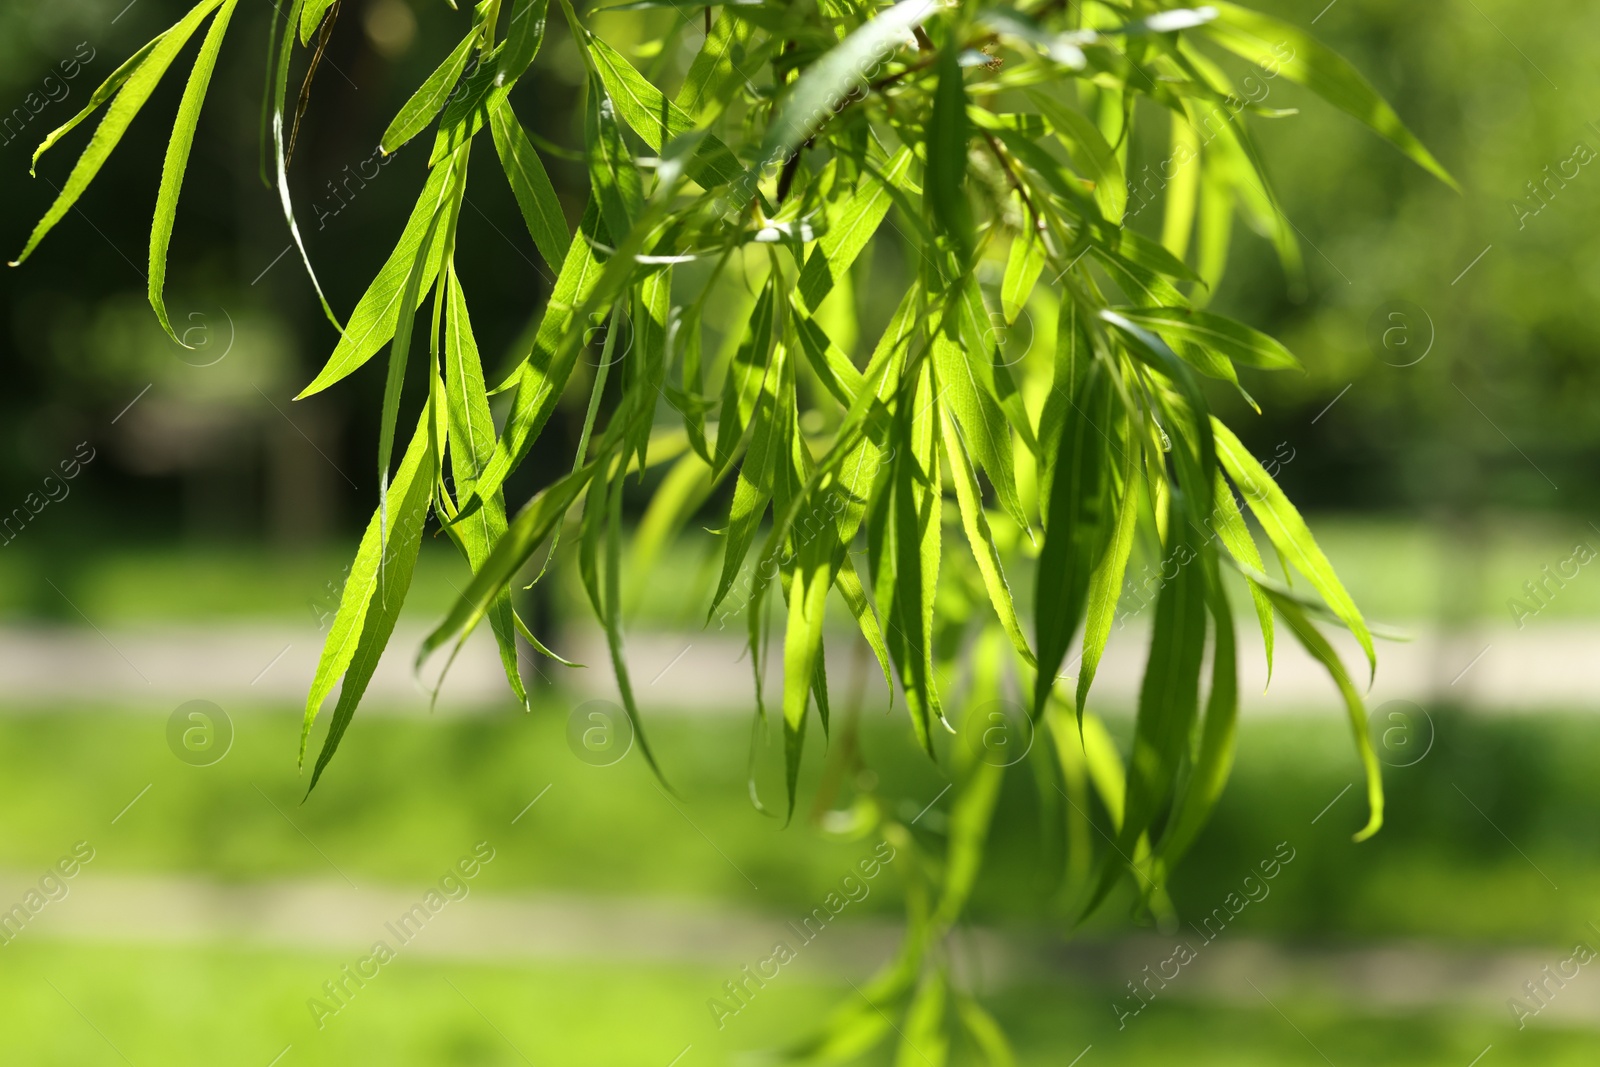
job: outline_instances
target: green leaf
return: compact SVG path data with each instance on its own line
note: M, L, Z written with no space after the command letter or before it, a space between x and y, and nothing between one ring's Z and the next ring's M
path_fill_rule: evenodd
M886 644L856 567L855 556L848 556L845 565L836 569L834 581L836 586L856 621L859 629L878 661L891 697L893 689L892 672Z
M1140 691L1133 747L1127 774L1126 808L1119 836L1119 850L1127 857L1138 839L1150 828L1171 788L1190 742L1191 731L1198 713L1199 682L1206 637L1206 584L1196 548L1179 533L1170 547L1173 553L1185 553L1172 580L1166 583L1158 596L1150 653Z
M470 497L494 450L495 429L488 403L480 356L473 332L463 289L453 269L446 278L445 347L445 394L447 401L449 452L457 499ZM505 533L507 524L502 494L494 493L468 517L445 527L460 545L474 573L482 567L491 549ZM515 638L517 630L509 586L495 597L488 613L507 679L520 704L526 709L529 701L520 675Z
M1384 797L1380 765L1373 749L1362 700L1336 652L1294 599L1285 596L1269 587L1266 592L1289 625L1290 631L1308 652L1325 667L1337 686L1343 699L1359 756L1365 773L1369 808L1369 821L1353 837L1358 842L1368 839L1380 829L1383 821Z
M535 495L510 522L505 535L501 537L467 588L456 601L444 620L429 634L420 647L416 660L418 668L445 642L463 640L490 609L499 593L559 525L580 494L596 474L598 464L596 460L567 475Z
M628 234L642 209L642 188L639 173L631 158L616 120L615 107L600 78L591 77L585 112L585 137L588 154L590 183L600 208L601 217L610 233L617 239Z
M1124 583L1127 564L1130 556L1140 508L1140 496L1136 479L1138 475L1138 451L1130 440L1124 450L1120 491L1115 489L1115 524L1108 546L1091 574L1087 602L1085 629L1076 693L1076 710L1081 723L1088 694L1107 643Z
M538 153L529 140L507 99L501 99L490 112L490 124L495 147L530 234L539 253L552 268L559 269L568 254L571 237L560 203Z
M183 344L173 331L164 302L164 287L168 252L179 196L199 118L199 113L207 92L222 42L238 0L224 0L204 40L180 102L165 156L150 240L148 298L160 324L173 341Z
M1125 309L1126 317L1153 330L1174 344L1189 341L1243 365L1269 370L1292 369L1304 371L1302 365L1280 342L1235 320L1209 312L1184 307Z
M1014 237L1009 246L1007 262L1001 288L1001 302L1006 324L1013 324L1027 303L1043 270L1046 259L1046 252L1037 233L1029 227ZM1020 207L1020 198L1014 198Z
M598 206L591 201L572 240L528 355L520 361L513 377L516 388L492 462L479 481L481 491L494 492L522 459L552 413L570 377L581 350L581 338L572 335L585 326L579 311L592 301L605 267L595 245L608 237L599 219Z
M1311 90L1328 102L1358 120L1395 145L1401 152L1459 192L1458 184L1405 125L1391 107L1348 61L1294 26L1255 11L1217 1L1218 18L1207 25L1204 32L1223 47L1269 71L1273 71Z
M1209 163L1202 170L1197 241L1197 271L1202 277L1205 287L1194 296L1195 303L1200 304L1207 294L1214 292L1222 277L1227 264L1233 226L1234 193L1221 167Z
M626 661L621 628L620 587L622 514L620 501L625 472L620 471L610 482L604 521L605 533L605 572L603 605L596 605L605 632L619 694L646 762L659 781L670 789L649 743L636 702ZM604 483L597 478L592 487L591 502L598 496L598 490L605 488Z
M638 407L630 408L631 428L625 440L623 453L624 459L636 456L641 470L647 465L649 443L658 399L664 396L669 323L673 282L673 267L666 266L645 277L635 290L633 314L633 348L623 365L625 388Z
M481 33L475 26L403 105L382 136L380 144L385 154L391 154L427 127L444 107L467 64L473 49L480 43Z
M942 517L938 441L935 428L938 414L930 364L924 359L899 389L892 425L893 455L887 489L875 502L868 533L868 557L875 583L876 599L888 621L886 639L919 741L931 755L933 751L932 723L944 720L934 676L932 638L933 608L938 582Z
M1075 163L1095 183L1094 196L1106 220L1112 223L1121 223L1127 201L1127 188L1123 170L1115 153L1091 119L1043 91L1029 90L1026 95L1039 108L1059 137L1066 141Z
M940 9L939 0L902 0L876 15L808 67L791 86L779 105L763 141L755 173L784 161L806 141L844 104L848 95L863 85L868 72L890 57L902 46L914 29Z
M536 57L545 35L549 0L516 0L504 44L497 61L496 86L508 86L520 77Z
M83 108L68 121L51 132L36 149L30 161L30 176L36 176L36 165L40 157L50 148L119 91L122 86L147 60L166 35L165 32L148 42L132 55L97 87Z
M1174 164L1176 170L1164 188L1161 243L1164 247L1180 260L1185 258L1194 224L1202 171L1200 138L1194 128L1179 115L1172 117L1168 160ZM1166 179L1166 167L1162 166L1162 177Z
M719 473L729 464L737 447L745 435L772 361L772 353L776 343L774 327L777 279L774 275L764 286L750 317L749 328L734 354L724 378L713 469Z
M272 87L270 115L275 181L281 208L294 245L300 254L303 265L328 322L342 334L344 329L328 302L312 265L295 217L292 197L288 182L288 156L285 145L284 124L289 75L295 37L294 26L299 13L303 11L304 0L295 0L289 10L283 34L278 41L276 63L269 63Z
M453 195L453 166L432 169L395 247L353 310L347 327L321 372L295 399L309 397L346 377L365 363L392 338L418 253L448 198ZM415 301L408 310L414 310L437 274L442 245L435 245L423 264L423 271L413 295Z
M1233 765L1238 708L1237 669L1233 621L1226 596L1219 585L1212 585L1207 599L1214 621L1213 665L1205 719L1193 768L1174 803L1173 816L1158 846L1155 862L1155 881L1160 883L1192 844L1219 800ZM1208 572L1214 572L1214 564L1208 563Z
M1359 610L1345 589L1298 511L1268 473L1220 420L1213 419L1212 423L1222 464L1274 545L1287 561L1306 577L1336 615L1353 633L1366 655L1371 672L1375 676L1376 658L1371 634Z
M1079 394L1093 361L1093 345L1086 331L1078 301L1064 298L1059 304L1051 384L1040 411L1038 436L1039 442L1038 493L1041 514L1048 514L1048 504L1062 432L1069 416L1081 398Z
M963 742L954 747L952 760L956 769L955 795L949 807L946 856L939 899L931 920L936 929L946 929L959 919L966 906L981 869L994 814L1007 766L982 741L991 716L980 712L1000 698L1005 638L991 627L986 627L972 654L973 679L962 724ZM944 421L948 433L952 424L947 417Z
M1216 472L1215 505L1212 528L1234 559L1257 573L1263 573L1265 568L1257 547L1245 523L1232 491L1220 470ZM1269 683L1272 674L1274 638L1273 613L1271 602L1261 584L1247 576L1246 580L1253 602L1262 634Z
M328 10L336 4L339 0L306 0L300 12L299 34L301 45L308 45L312 37L316 32Z
M706 123L724 110L748 80L741 68L760 69L775 44L770 35L754 40L750 22L736 17L728 6L724 6L715 19L710 33L692 62L675 102L691 122Z
M944 1020L949 981L941 968L933 968L925 974L907 1011L894 1061L894 1067L945 1067L948 1055L948 1039L944 1031Z
M1201 525L1210 519L1213 507L1212 496L1217 464L1217 448L1205 399L1192 372L1160 338L1134 323L1118 312L1103 310L1098 314L1101 320L1114 326L1128 343L1128 351L1166 377L1175 387L1184 402L1185 412L1165 404L1170 419L1176 424L1182 419L1182 430L1174 439L1173 455L1183 493L1181 502L1188 513L1187 521Z
M871 167L863 173L861 182L849 198L831 208L829 226L812 249L801 272L798 286L801 300L814 313L833 289L838 279L843 277L874 235L888 212L891 202L891 188L905 188L909 180L911 162L915 157L910 148L901 148L879 171Z
M646 575L654 573L662 551L680 531L688 519L707 499L716 483L712 478L710 467L700 455L692 451L676 462L656 489L635 531L630 550L629 569L633 574ZM644 583L635 586L636 594L644 592ZM638 604L637 595L631 603Z
M378 452L378 483L381 514L388 485L394 433L408 358L416 308L421 302L423 278L427 273L431 285L433 274L427 268L432 262L435 272L443 250L435 255L435 235L448 210L448 204L442 200L436 206L426 232L413 258L398 309L383 395ZM431 345L437 344L437 316L431 336ZM458 172L452 187L462 179L458 167L452 166ZM430 365L430 384L435 376L435 369Z
M187 15L153 42L148 51L127 73L113 100L55 200L32 232L24 248L10 265L17 266L26 260L42 240L76 203L94 179L179 52L198 27L223 0L201 0ZM80 120L76 118L59 132L64 132Z
M303 767L310 730L325 699L342 676L342 685L331 724L315 766L309 789L313 788L339 744L390 637L409 586L425 522L438 461L436 413L429 402L393 480L393 489L382 508L370 519L347 578L335 619L329 630L307 700L300 742L300 763Z
M1110 373L1101 361L1093 361L1073 390L1051 466L1053 471L1036 574L1035 612L1038 671L1034 699L1034 717L1042 714L1069 646L1085 612L1091 575L1102 556L1111 531L1112 515L1110 484L1114 427Z
M491 112L508 97L511 85L502 83L497 61L503 47L494 50L482 58L475 68L463 78L449 96L442 112L428 163L429 167L435 166L476 136L488 122Z
M786 820L791 819L797 794L798 776L803 748L809 700L814 696L826 732L829 720L824 671L823 630L826 597L833 571L831 566L832 542L814 539L799 548L800 561L791 572L785 573L788 605L784 645L784 696L783 701L785 752Z
M937 228L942 232L961 265L965 265L971 257L973 223L965 189L968 160L968 145L971 133L967 117L967 99L959 57L960 45L953 41L942 50L938 64L938 80L927 132L927 171L925 179L925 199Z
M942 421L944 452L950 463L963 527L994 610L1017 652L1031 666L1035 665L1035 658L1021 627L1014 601L982 502L981 489L954 417L948 409L944 409Z
M836 346L817 323L792 303L791 307L799 345L816 375L830 394L847 408L864 386L864 377L845 353Z
M1000 401L992 338L994 330L976 284L967 284L953 296L931 349L940 394L956 417L972 455L993 484L1000 505L1023 530L1030 525L1019 499L1016 483L1014 453L1006 416Z
M617 115L655 151L664 153L666 144L694 129L690 116L670 101L646 79L617 51L591 35L588 41L595 68L614 104ZM732 151L717 137L707 133L685 165L686 174L704 187L709 188L739 179L742 169Z
M728 521L727 541L723 567L710 610L714 614L736 579L755 536L757 527L772 496L778 466L788 447L793 430L794 395L785 346L778 341L772 345L760 377L751 376L757 387L750 419L749 446L741 463ZM776 565L777 561L762 557L755 562L758 569Z

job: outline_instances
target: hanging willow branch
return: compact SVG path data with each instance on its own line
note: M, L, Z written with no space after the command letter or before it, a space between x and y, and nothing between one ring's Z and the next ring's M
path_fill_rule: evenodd
M1358 691L1320 626L1347 627L1375 670L1372 634L1298 513L1265 470L1209 410L1202 377L1244 393L1235 368L1298 369L1279 342L1203 307L1220 278L1236 211L1273 242L1291 275L1300 269L1294 234L1265 177L1244 114L1287 115L1261 106L1266 81L1287 77L1359 120L1450 185L1450 177L1353 67L1295 27L1231 4L1162 11L1149 2L991 5L972 0L749 2L720 6L675 93L643 75L566 0L556 0L585 65L584 140L592 196L574 235L509 97L544 41L548 0L484 0L471 10L465 35L406 103L381 138L387 153L435 126L429 174L394 249L346 320L329 360L301 397L332 387L387 347L376 510L361 541L306 704L300 760L323 702L343 682L310 784L328 767L394 629L430 515L472 566L472 583L420 648L418 668L489 620L514 694L526 704L515 638L538 642L511 606L511 582L579 514L578 572L608 641L618 686L653 769L622 649L621 489L628 475L671 463L645 519L656 546L730 479L724 562L707 616L746 622L761 722L769 700L781 716L790 813L811 717L831 727L823 652L825 603L836 591L930 756L946 749L957 786L942 869L923 864L910 830L869 797L857 803L862 825L905 852L912 930L902 954L800 1054L836 1058L886 1039L892 1010L908 1048L944 1050L949 1019L993 1062L1005 1062L1005 1041L977 1001L951 985L942 938L961 914L978 867L1003 768L947 742L950 707L975 707L1020 676L1053 785L1080 831L1093 788L1109 847L1072 832L1072 910L1082 916L1127 878L1145 908L1164 910L1166 876L1201 828L1231 768L1237 700L1235 625L1222 574L1243 576L1271 664L1276 620L1328 670L1345 703L1369 790L1368 837L1380 827L1383 794ZM456 263L456 232L473 143L486 128L535 247L558 277L535 335L508 379L489 390ZM206 0L118 69L40 153L101 106L106 113L19 263L80 197L187 41L211 19L172 130L151 238L150 302L162 324L166 252L199 109L237 0ZM1127 766L1086 704L1140 532L1176 566L1160 588ZM502 490L570 388L582 352L604 348L572 470L508 515ZM282 207L297 245L283 126L293 42L325 49L337 3L294 0L269 74L271 143ZM899 244L911 269L886 329L856 351L853 267L872 243ZM739 300L756 289L742 335L721 360L701 353L707 306ZM1049 350L1009 364L999 339L1027 308ZM423 374L429 395L395 465L403 384ZM1131 172L1134 127L1166 129L1170 155ZM1240 497L1274 550L1310 591L1269 578ZM774 600L781 608L782 692L763 693ZM669 45L699 11L668 0L640 0L612 11L670 7L679 15ZM1159 242L1128 225L1153 202L1162 206ZM1031 610L1014 597L1006 570L1032 572ZM1252 66L1237 85L1222 61L1228 53ZM612 401L604 388L613 361L622 381ZM488 398L510 398L498 429ZM1075 693L1056 684L1076 664Z

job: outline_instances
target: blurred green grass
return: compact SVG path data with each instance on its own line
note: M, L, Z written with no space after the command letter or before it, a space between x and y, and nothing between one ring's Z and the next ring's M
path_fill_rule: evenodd
M499 853L474 888L492 894L576 893L596 903L658 897L785 918L811 908L864 846L818 833L804 808L790 829L750 807L744 773L750 720L737 716L645 716L650 738L681 797L668 799L634 752L614 767L589 767L567 749L566 718L577 697L543 688L532 713L458 717L360 713L327 777L309 800L294 765L299 712L277 705L228 707L237 732L229 755L211 768L188 767L166 748L166 706L110 712L91 703L8 708L0 718L0 869L23 877L44 870L80 839L93 842L98 856L82 876L144 874L256 886L285 879L419 887L480 839ZM1554 713L1503 718L1433 706L1434 746L1417 766L1386 769L1388 824L1372 842L1352 844L1363 798L1348 729L1330 697L1321 711L1243 721L1236 770L1212 822L1172 881L1180 916L1206 915L1282 840L1297 850L1263 903L1249 907L1230 930L1280 946L1424 943L1469 951L1569 947L1600 914L1599 719ZM406 956L322 1032L313 1031L305 1001L347 959L334 954L225 944L140 946L30 937L0 949L0 992L16 1025L0 1027L0 1063L121 1063L95 1026L135 1062L265 1064L291 1041L290 1063L668 1063L688 1043L695 1048L681 1065L748 1062L741 1050L769 1049L796 1037L852 992L838 975L801 971L720 1035L710 1027L704 1001L728 975L712 967L584 960L496 965ZM1110 1005L1117 989L1041 980L996 994L989 1003L1016 1040L1022 1064L1064 1065L1091 1043L1095 1064L1348 1064L1465 1066L1492 1041L1496 1064L1592 1064L1595 1032L1547 1025L1516 1034L1508 1017L1449 1009L1375 1016L1309 992L1274 996L1275 1007L1171 1000L1119 1034ZM342 550L287 554L220 548L103 552L83 558L0 556L0 619L82 624L46 576L98 625L313 624L315 603L330 607L345 560ZM1325 548L1374 618L1508 621L1504 600L1584 537L1573 523L1491 523L1469 539L1424 524L1335 518L1318 526ZM1047 944L1067 937L1059 898L1040 861L1062 843L1056 826L1042 831L1034 777L1021 765L1005 781L988 867L973 896L972 919ZM945 788L944 771L915 751L900 713L863 712L861 741L884 798L908 820ZM692 538L673 550L639 602L640 627L698 626L713 541ZM427 552L409 606L419 621L444 610L466 573L449 551ZM1600 587L1583 572L1547 610L1567 618L1600 618ZM1129 900L1116 897L1078 935L1107 938L1132 929ZM891 876L854 913L897 922L900 892ZM769 800L781 795L776 751L758 760L758 785ZM580 611L560 568L551 573L557 617ZM935 804L914 828L933 847L943 832L943 804ZM822 763L815 738L801 789L811 795ZM1125 740L1130 723L1113 713L1108 725Z
M0 1061L46 1067L120 1063L260 1067L287 1049L281 1065L379 1063L394 1066L580 1064L596 1067L665 1067L688 1046L680 1067L762 1063L756 1055L804 1035L806 1023L852 995L848 983L797 975L768 987L719 1033L702 1001L725 975L707 968L598 964L479 965L404 957L386 968L318 1031L305 1002L344 960L328 955L234 949L17 945L0 971L0 990L10 1022L0 1030ZM1406 1016L1359 1014L1329 1002L1283 994L1258 1008L1194 1001L1164 1003L1119 1031L1108 1006L1115 990L1065 984L1036 984L1004 990L988 1001L1010 1033L1024 1067L1063 1067L1088 1048L1084 1063L1130 1066L1177 1063L1211 1067L1319 1067L1327 1063L1398 1067L1464 1067L1493 1043L1494 1063L1530 1067L1585 1067L1593 1063L1594 1033L1545 1024L1517 1034L1500 1021L1445 1010ZM887 1066L887 1054L864 1062Z
M0 716L0 806L13 815L0 842L0 868L23 873L52 864L74 841L88 839L99 851L92 870L184 874L237 883L289 877L407 885L425 884L473 843L488 839L500 854L482 881L490 892L550 891L687 897L781 916L809 909L861 852L862 843L830 837L807 825L804 807L790 829L750 807L743 772L749 725L741 717L647 717L665 773L682 794L675 802L659 789L635 751L613 767L589 767L566 748L566 705L547 695L528 716L441 718L358 716L322 785L302 804L305 779L294 772L299 720L280 711L233 709L236 737L229 755L211 768L188 767L166 749L164 716L59 708ZM1270 906L1250 909L1244 928L1263 937L1326 940L1414 938L1485 945L1564 944L1600 913L1600 830L1590 814L1600 806L1600 719L1556 715L1502 719L1434 711L1434 749L1414 767L1387 769L1388 821L1381 835L1358 846L1348 836L1364 819L1358 771L1347 729L1331 708L1327 715L1247 720L1241 729L1238 765L1211 825L1174 877L1173 896L1182 916L1207 914L1282 840L1298 853L1275 883ZM977 887L972 916L979 922L1062 925L1042 857L1063 840L1041 829L1034 777L1020 765L1007 778L992 842L993 863ZM878 791L907 821L944 790L942 772L915 750L899 717L865 712L861 742L880 775ZM1092 936L1128 929L1128 909L1114 900L1085 930ZM896 917L899 905L892 878L859 911ZM758 782L769 799L780 794L776 751L759 763ZM943 830L943 805L934 805L915 827L933 846ZM822 762L813 746L802 788L810 795Z

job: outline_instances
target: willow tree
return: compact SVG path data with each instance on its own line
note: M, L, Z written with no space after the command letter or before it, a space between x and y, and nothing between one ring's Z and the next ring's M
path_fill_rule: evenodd
M1270 664L1278 621L1329 673L1346 707L1370 802L1363 839L1382 823L1382 786L1357 689L1322 628L1347 627L1374 669L1373 636L1292 503L1208 406L1202 376L1245 394L1235 368L1296 369L1296 358L1272 338L1203 307L1222 275L1236 213L1272 242L1288 272L1300 268L1294 233L1263 173L1246 118L1290 115L1263 104L1273 78L1295 81L1362 122L1447 183L1449 176L1353 67L1297 28L1229 3L1164 11L1149 0L988 4L975 0L751 0L707 9L677 0L635 0L612 12L669 6L676 16L656 55L699 41L692 63L643 75L569 0L556 0L586 72L582 124L591 196L573 234L509 94L540 54L549 0L483 0L460 18L464 34L382 134L386 153L434 129L427 176L393 251L343 322L324 299L296 225L287 161L304 98L287 107L297 41L314 66L337 21L338 0L293 0L273 30L263 147L288 227L338 340L303 397L333 387L387 348L374 514L360 543L306 705L300 760L322 703L343 680L310 785L334 755L393 630L430 520L457 546L474 573L469 587L421 646L417 668L487 620L519 701L517 637L544 649L513 608L511 585L570 522L583 586L606 636L620 696L655 773L622 647L621 582L643 580L656 550L729 481L724 560L707 612L747 627L758 729L781 726L789 814L812 720L831 726L823 624L830 591L849 612L927 755L945 764L956 786L946 842L936 850L868 793L850 799L858 827L908 851L909 932L899 956L801 1052L838 1059L891 1037L926 1055L956 1026L994 1062L1009 1057L997 1027L951 976L942 940L966 906L1007 760L994 757L983 715L967 713L976 744L950 743L952 712L1019 691L1041 785L1070 799L1067 896L1080 916L1126 879L1141 909L1167 914L1166 879L1217 801L1231 766L1237 707L1236 620L1227 585L1245 586ZM207 26L172 128L151 232L148 299L163 327L167 249L199 112L238 0L204 0L120 67L39 154L100 108L105 114L19 262L73 206L188 41ZM457 265L457 227L475 144L487 130L498 181L509 182L532 242L557 277L534 335L505 381L487 383ZM1160 546L1163 563L1127 764L1086 707L1139 535ZM511 513L503 490L566 395L589 389L577 454ZM877 337L863 337L852 296L860 257L874 242L896 244L909 266L898 302ZM742 335L702 348L708 306L754 289ZM624 568L622 487L662 464L630 555ZM1026 309L1035 324L1032 352L1011 357L1004 334ZM1304 582L1291 588L1263 567L1261 536ZM1131 170L1136 122L1166 155ZM401 418L403 384L424 375L423 410ZM781 655L782 692L762 691L771 656ZM1020 608L1006 572L1032 576Z

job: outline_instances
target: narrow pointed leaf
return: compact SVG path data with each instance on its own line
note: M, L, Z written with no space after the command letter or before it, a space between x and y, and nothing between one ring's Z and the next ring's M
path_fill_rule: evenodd
M1238 708L1238 686L1235 640L1232 618L1227 599L1220 586L1213 586L1207 599L1214 623L1213 665L1204 721L1194 765L1174 805L1174 815L1157 848L1157 882L1161 881L1190 847L1211 814L1225 786L1233 764Z
M36 166L39 159L44 153L95 111L116 95L126 81L144 64L166 35L165 32L148 42L132 55L96 88L83 108L69 120L49 133L36 149L30 160L30 176L36 176Z
M1334 681L1343 699L1366 781L1369 810L1369 819L1363 828L1354 835L1355 841L1367 840L1380 829L1383 821L1384 801L1381 768L1372 745L1363 702L1336 652L1296 601L1269 588L1268 594L1288 625L1290 631L1312 657L1322 664Z
M1392 108L1348 61L1300 29L1264 14L1224 2L1216 2L1218 18L1205 26L1205 33L1223 47L1248 60L1308 88L1339 109L1357 119L1397 147L1400 151L1451 187L1460 190L1456 182L1398 117Z
M352 312L346 329L320 373L295 399L301 399L319 392L349 375L377 353L393 336L418 253L452 191L454 167L442 167L431 170L397 244ZM407 310L413 312L437 274L442 245L435 243L422 262L422 272L412 293L415 301Z
M299 33L301 45L308 45L330 8L334 7L338 0L306 0L300 12Z
M1075 163L1095 183L1094 198L1106 220L1114 224L1121 222L1127 204L1127 188L1122 166L1113 150L1091 119L1043 91L1028 91L1028 97L1040 110L1060 137L1065 140Z
M945 455L950 463L964 530L992 605L1004 630L1018 653L1031 666L1036 665L1034 655L1023 632L1014 601L982 502L981 489L953 415L946 409L941 420Z
M869 524L868 555L872 567L877 599L887 619L886 640L919 742L932 754L934 721L944 721L932 665L932 613L938 578L942 515L937 433L937 399L932 386L931 366L924 360L897 396L891 441L894 449L888 491L879 497Z
M202 22L218 7L222 0L201 0L187 15L157 39L142 61L130 70L54 202L35 227L22 251L10 265L17 266L27 259L42 240L76 203L94 179L179 52Z
M496 80L497 85L507 85L519 78L534 60L545 36L549 0L515 0L504 46L498 57Z
M1076 709L1081 722L1087 698L1109 637L1122 591L1139 513L1137 450L1130 440L1122 458L1122 483L1119 491L1115 491L1115 525L1105 552L1095 567L1090 578L1083 645L1076 690Z
M559 269L566 258L571 242L571 235L559 201L537 151L527 137L508 100L503 99L490 111L490 125L496 149L530 235L540 254L553 269Z
M965 265L970 258L972 241L972 218L966 192L966 179L970 130L967 117L967 100L959 57L959 46L953 42L942 50L938 64L938 77L927 136L928 165L925 180L925 198L937 227L943 234L960 264Z
M475 29L465 36L446 58L403 105L381 137L380 144L385 154L392 154L427 127L444 107L467 64L473 49L480 41L480 32Z
M1051 463L1053 475L1036 575L1035 608L1036 630L1035 647L1039 668L1033 704L1035 718L1042 713L1070 644L1084 616L1091 576L1109 539L1113 520L1109 480L1113 449L1112 392L1107 369L1097 361L1090 365L1074 391Z
M1142 308L1125 311L1128 318L1160 334L1171 343L1187 340L1240 364L1266 370L1305 369L1290 351L1278 341L1235 320L1206 311L1182 307L1178 308Z
M437 461L434 411L426 407L397 472L386 503L391 514L375 513L368 524L347 578L335 619L330 628L307 700L300 742L300 761L303 765L311 728L325 699L342 677L343 682L333 719L313 773L312 787L336 750L390 635L407 591L428 508ZM384 529L389 534L387 549L382 546Z
M180 102L165 156L150 240L148 298L160 324L172 340L181 344L170 323L164 301L164 289L168 252L181 189L199 117L223 40L238 0L224 0L204 40Z
M1213 529L1234 559L1257 573L1263 573L1265 569L1260 553L1245 523L1232 490L1219 469L1217 476ZM1272 604L1261 584L1247 576L1246 580L1257 616L1263 639L1268 681L1271 677L1273 665L1274 629Z
M1264 468L1220 420L1212 419L1219 458L1272 542L1294 568L1301 572L1356 637L1366 655L1371 672L1375 674L1376 658L1371 634L1359 610L1339 579L1298 511Z
M908 179L914 155L909 148L902 148L882 166L881 174L870 169L864 173L860 184L849 198L834 207L829 227L810 252L800 277L798 286L801 298L807 308L815 312L866 246L886 216L892 201L891 187L903 188Z
M667 144L693 129L694 125L688 114L670 101L635 69L622 55L592 35L588 40L596 68L615 106L617 115L655 151L662 152ZM685 164L686 174L704 187L709 188L739 179L742 169L729 147L714 135L707 134Z
M447 400L450 464L458 499L472 495L479 476L494 452L495 429L488 403L479 350L472 329L464 291L453 270L447 274L445 328L445 393ZM460 522L447 527L459 540L471 569L478 572L507 526L503 498L497 493L484 500L483 505ZM515 639L517 630L509 586L496 597L488 613L507 680L521 705L528 707L528 697L520 675Z
M629 154L617 122L614 103L599 79L591 77L585 112L585 136L588 153L590 183L599 206L602 220L613 235L622 236L630 232L642 209L642 189L639 173Z

